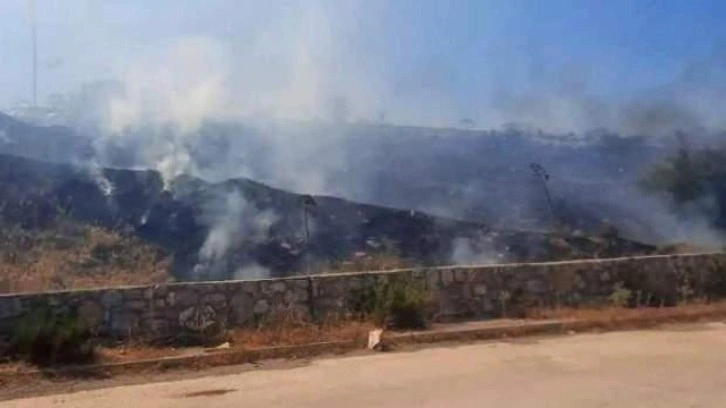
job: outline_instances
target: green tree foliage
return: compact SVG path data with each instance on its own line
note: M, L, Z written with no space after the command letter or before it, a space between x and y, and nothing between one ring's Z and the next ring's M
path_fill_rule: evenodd
M19 322L11 333L11 354L25 358L34 363L42 366L58 364L73 364L86 363L93 360L95 348L93 332L76 312L65 313L46 307L39 307Z
M429 307L431 303L431 293L424 283L407 278L390 277L390 279L379 281L372 285L368 285L350 295L349 304L352 310L362 318L370 318L375 324L386 328L407 330L412 329L425 329L429 323Z

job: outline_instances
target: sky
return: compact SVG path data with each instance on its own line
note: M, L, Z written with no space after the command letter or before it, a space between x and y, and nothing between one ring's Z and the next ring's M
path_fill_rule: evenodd
M625 105L653 95L687 94L680 103L699 106L699 112L711 112L711 106L724 95L711 90L723 86L726 62L726 2L670 0L367 0L35 0L39 41L39 95L42 102L52 94L69 95L93 81L117 79L131 89L124 103L115 105L114 124L158 113L165 118L192 117L188 124L193 127L195 115L202 117L216 113L241 117L265 115L299 118L318 117L343 106L352 119L384 118L395 122L447 126L471 117L479 127L496 126L521 116L563 130L613 120L599 108L614 103ZM31 98L30 0L0 0L0 107L8 107Z

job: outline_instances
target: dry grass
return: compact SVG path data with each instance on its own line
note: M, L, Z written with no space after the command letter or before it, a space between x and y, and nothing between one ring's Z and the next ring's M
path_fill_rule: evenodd
M168 258L151 246L131 237L124 237L117 233L98 227L66 222L61 222L55 229L40 231L7 227L0 229L0 293L88 288L106 286L155 283L169 280L168 267Z
M616 321L655 318L666 318L670 316L686 316L690 315L697 316L701 316L718 313L722 313L726 314L726 302L706 303L700 303L696 302L675 307L657 307L627 308L610 306L599 308L585 308L581 309L571 308L543 309L535 309L527 311L526 318L538 320L545 319L579 320L590 321Z
M373 323L347 320L330 320L319 325L306 322L295 318L293 314L288 314L258 329L237 329L229 331L226 338L229 342L230 350L251 350L272 347L307 345L313 343L343 341L359 341L364 344L367 333L375 328ZM710 317L726 315L726 302L708 304L699 303L663 308L644 308L632 309L612 307L593 309L578 309L562 308L554 310L531 310L526 317L527 320L561 320L588 323L576 328L584 330L601 328L617 330L627 328L635 329L669 321L676 316L680 322L698 321ZM153 347L139 343L132 342L120 345L99 347L96 354L98 363L118 363L202 353L206 350L201 347L174 348L170 347ZM32 371L34 366L21 362L5 362L0 365L0 387L2 383L2 376Z
M276 346L286 346L335 341L353 341L365 338L368 332L374 329L374 324L367 322L349 321L322 325L306 324L285 328L285 327L238 330L231 332L230 339L233 346L246 349Z
M140 344L129 344L115 347L98 347L96 351L96 360L100 363L113 363L143 360L182 355L185 352L199 351L200 350L153 347Z
M29 363L21 361L12 361L10 362L2 362L0 365L0 375L6 374L12 374L27 371L35 367ZM0 381L0 385L2 384Z
M313 268L313 272L318 274L331 273L359 272L364 271L378 271L408 268L418 266L415 262L403 258L395 254L387 253L377 253L373 254L363 253L355 255L348 260L320 265Z
M364 341L367 337L368 332L375 328L372 323L357 321L342 321L332 321L318 325L310 323L297 323L286 326L282 325L275 325L253 329L234 329L229 331L225 337L230 349L247 350L272 347L296 346L324 342L349 341ZM200 352L206 349L202 347L154 347L136 342L114 346L99 347L96 354L99 362L118 362L140 360L174 356Z
M230 349L247 350L269 347L292 346L323 342L348 341L364 341L368 333L377 327L372 322L340 319L332 319L318 325L296 317L294 313L285 313L257 329L238 329L230 330L225 338L230 344ZM726 315L726 301L712 304L696 303L674 307L633 309L614 307L580 309L566 308L529 310L525 320L576 320L595 324L604 323L603 327L621 327L623 323L634 322L635 326L676 316L682 319L691 315L697 320L706 316L719 314ZM97 354L101 362L119 362L179 355L203 351L201 347L176 348L164 347L156 348L137 343L111 347L100 348Z

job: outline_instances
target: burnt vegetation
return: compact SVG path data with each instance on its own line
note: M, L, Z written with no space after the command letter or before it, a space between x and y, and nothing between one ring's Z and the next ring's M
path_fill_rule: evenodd
M261 265L279 276L302 271L304 256L309 256L318 269L349 270L356 264L363 268L376 264L372 259L381 257L398 260L389 264L379 261L377 266L385 269L407 265L437 265L449 263L454 239L461 237L487 240L510 261L538 261L648 252L654 248L615 237L607 240L544 232L496 231L477 223L434 217L417 211L399 210L355 203L333 197L316 197L317 209L311 220L314 232L309 243L305 243L299 196L244 179L239 179L213 184L187 177L178 178L167 192L155 172L105 169L101 176L114 187L108 196L86 170L64 165L49 164L8 156L0 156L0 192L3 198L3 223L10 227L4 232L18 237L18 245L35 248L47 257L52 253L42 250L89 242L66 253L77 255L77 260L66 262L67 266L57 268L56 275L70 283L56 285L60 288L74 285L71 270L81 271L97 269L97 273L114 265L138 271L138 262L143 262L148 276L153 281L167 254L171 263L171 274L177 279L232 278L236 268L252 263ZM214 275L194 276L193 271L211 227L203 221L206 204L229 194L240 195L247 206L255 209L254 215L269 210L274 216L271 222L251 231L252 219L242 216L232 231L239 231ZM5 241L5 259L12 260L15 251L12 239Z
M488 132L364 125L345 126L340 142L349 171L328 173L330 186L366 185L366 195L352 188L347 196L378 204L364 204L330 196L304 196L241 177L215 183L185 175L165 182L157 171L101 167L87 160L93 153L89 139L66 129L33 126L2 116L0 122L5 140L0 146L0 221L4 227L2 291L54 289L109 284L254 277L245 272L251 265L267 277L307 272L329 272L482 262L483 257L455 258L457 241L465 240L477 252L486 252L502 263L637 255L657 252L659 241L648 232L658 226L641 217L650 213L622 191L633 186L640 191L663 191L672 195L675 208L714 194L719 203L724 155L710 150L667 159L672 147L637 137L629 138L603 132L587 135L588 144L573 136L562 138L512 129ZM249 128L206 124L200 131L202 144L189 147L203 176L215 163L238 164L227 152L237 149L245 153L244 162L260 180L276 181L262 166L271 153L260 132ZM534 157L547 174L547 198L542 191L542 179L534 179L528 168ZM117 153L115 157L121 167L135 166L134 155ZM303 207L301 197L311 197L315 208ZM38 279L17 278L29 269ZM62 143L43 143L44 138L58 138ZM319 166L327 166L328 157L322 155ZM720 215L714 218L714 225L723 226ZM29 249L31 255L21 259L18 254Z

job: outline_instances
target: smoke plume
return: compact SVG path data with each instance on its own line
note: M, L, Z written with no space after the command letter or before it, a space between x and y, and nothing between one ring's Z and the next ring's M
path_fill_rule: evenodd
M660 85L608 97L598 93L586 71L563 69L537 79L529 86L488 90L479 98L460 98L457 94L457 67L442 60L423 63L402 74L393 69L394 59L376 52L376 44L366 42L377 27L372 23L385 16L387 4L356 1L293 6L278 19L237 35L181 35L153 45L152 52L140 53L120 64L113 86L82 90L76 98L67 98L65 110L74 112L72 124L93 135L93 145L99 157L89 171L102 189L110 192L96 168L106 165L153 168L160 172L168 189L174 179L184 173L217 182L231 177L247 177L297 192L334 195L379 204L414 207L461 219L486 213L486 222L511 222L534 218L529 196L515 186L531 161L546 161L554 176L576 185L581 177L599 181L610 178L628 191L614 201L598 187L587 190L587 200L644 221L649 231L632 227L628 233L650 239L681 239L720 242L704 222L696 221L696 211L676 216L665 201L648 197L632 188L638 175L620 176L602 163L568 145L560 150L539 142L522 143L508 137L508 146L471 142L472 135L490 142L492 134L472 129L526 129L526 133L573 134L582 142L594 144L587 136L591 130L604 129L622 136L671 137L677 130L708 136L726 127L722 109L726 88L724 59L716 56L704 61L693 61L679 75ZM208 204L204 221L210 230L199 254L200 265L212 271L227 252L258 231L246 221L271 218L249 206L235 191ZM497 252L469 239L456 244L453 256L458 263L498 261ZM562 201L583 202L582 191L554 187L553 194ZM452 128L465 122L472 131L384 127L384 123ZM655 158L630 157L627 161L637 171ZM404 188L427 177L431 179L409 190ZM493 188L492 179L506 187Z
M505 263L506 259L505 254L497 251L493 247L491 238L483 237L475 240L470 238L460 238L454 239L451 260L454 264L463 265L489 265Z
M267 236L269 229L277 220L277 216L269 210L261 211L246 201L239 191L233 190L217 196L204 204L201 221L208 226L208 233L199 251L198 262L194 269L194 274L198 277L224 277L231 273L230 251L240 246L243 242L256 243L263 241ZM269 275L259 276L263 273L269 273L259 266L255 268L250 264L247 271L243 268L236 270L235 274L236 278L250 277L266 277Z

